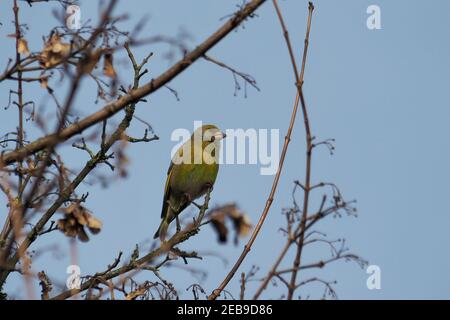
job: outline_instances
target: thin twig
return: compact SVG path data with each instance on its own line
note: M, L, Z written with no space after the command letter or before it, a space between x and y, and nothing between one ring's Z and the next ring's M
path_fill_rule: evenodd
M92 126L112 116L130 104L156 91L165 85L185 70L201 57L256 11L266 0L252 0L202 43L192 51L188 53L179 61L158 77L138 88L123 96L119 99L106 105L98 111L71 125L63 129L58 135L53 134L45 136L32 142L23 148L0 155L0 168L2 165L9 165L26 157L40 150L53 146L59 142L64 141Z
M20 245L16 253L8 260L7 265L15 265L22 253L26 251L31 244L35 241L46 224L55 213L65 202L69 200L73 192L98 164L104 162L107 151L112 147L114 143L120 140L130 124L135 110L135 104L132 104L127 107L125 116L117 128L109 138L102 145L99 151L87 162L85 166L70 184L65 189L61 191L60 195L57 199L42 216L39 220L27 235ZM138 82L140 71L143 65L143 64L135 67L134 82L134 87L138 86ZM0 286L5 280L9 273L6 271L2 271L0 279Z
M187 240L194 235L198 233L202 220L209 205L211 189L208 190L205 196L204 204L202 205L197 218L195 222L184 230L176 233L168 240L164 242L156 249L147 254L141 258L131 261L127 264L121 267L101 273L101 277L102 281L106 281L112 279L121 275L137 269L138 270L141 268L145 269L145 266L156 258L172 250L177 245ZM68 290L50 299L53 300L62 300L68 298L92 287L100 280L95 276L83 283L79 289ZM154 268L149 269L154 271Z
M257 224L254 229L250 238L238 259L224 279L217 289L214 290L208 298L210 300L215 300L220 294L231 280L238 269L249 252L261 229L271 207L281 174L292 132L295 122L299 101L300 99L302 102L302 107L304 116L305 125L308 124L308 129L309 131L309 126L307 117L306 108L303 104L304 102L301 87L303 80L304 69L306 61L306 50L307 46L305 46L304 57L302 65L302 71L300 76L298 75L294 55L289 41L287 41L289 51L295 74L297 91L297 96L293 108L287 133L284 142L279 164L276 174L273 180L272 187L263 211ZM308 19L307 35L306 40L309 36L309 32L311 19ZM313 7L311 2L309 8L309 16L311 16ZM276 1L273 2L276 6Z
M311 25L312 15L314 8L313 4L309 1L308 10L309 10L307 24L302 63L300 74L298 73L294 55L289 37L289 34L285 25L283 17L279 8L277 0L272 0L285 38L292 64L296 80L297 89L296 104L298 105L299 100L301 101L303 117L306 135L306 159L306 168L305 183L301 186L304 190L304 198L302 216L302 220L298 228L295 232L296 234L300 232L303 239L308 208L308 204L310 189L311 163L311 133L307 110L303 95L302 88L306 63L307 51L309 43L309 37ZM276 270L296 238L290 238L280 254L268 275L265 279L254 296L254 299L258 299L263 290L266 288L271 278L276 274ZM295 263L300 261L297 257L301 255L301 250L299 255L297 252ZM288 299L292 299L292 294L290 290L288 294ZM296 276L295 274L294 280L295 281Z

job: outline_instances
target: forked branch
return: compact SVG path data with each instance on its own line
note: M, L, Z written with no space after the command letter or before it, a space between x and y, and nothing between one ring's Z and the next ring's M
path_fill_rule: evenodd
M299 103L301 100L305 127L307 134L307 144L310 145L310 133L308 117L302 91L303 78L305 69L311 22L311 18L314 7L310 1L309 6L309 11L306 36L301 71L299 75L298 71L296 61L289 39L286 27L285 26L276 0L273 1L273 2L282 26L295 76L297 93L292 111L288 129L284 142L279 164L277 171L273 180L272 187L266 202L265 206L257 224L254 229L250 238L239 257L218 288L211 293L208 298L210 300L215 300L225 288L231 280L248 254L262 227L271 207L282 171L287 151L291 138L293 128L295 123ZM308 146L308 151L310 154L310 149ZM310 171L310 165L308 171Z

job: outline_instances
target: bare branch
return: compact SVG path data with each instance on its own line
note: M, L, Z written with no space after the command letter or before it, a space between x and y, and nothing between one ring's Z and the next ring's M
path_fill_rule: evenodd
M0 159L0 165L8 165L21 160L29 155L45 148L50 148L55 146L62 141L65 141L88 128L110 117L130 104L156 91L165 85L195 62L239 25L243 21L255 12L256 9L266 1L264 0L253 0L238 12L201 44L161 75L142 86L133 90L128 94L123 96L117 100L106 105L102 109L71 125L56 133L41 138L17 150L3 154Z
M298 74L294 56L288 38L286 38L293 66L297 84L297 96L293 108L287 133L285 137L284 143L277 171L273 181L271 190L266 202L264 209L256 226L255 227L251 236L238 259L217 289L214 290L208 298L210 300L215 300L228 284L249 252L261 229L271 207L281 174L283 166L295 121L298 108L299 100L302 100L302 106L307 133L307 143L310 143L309 124L307 118L306 108L304 104L301 86L303 82L303 75L306 62L307 42L305 40L304 60L303 58L302 69L300 76ZM310 2L308 23L306 39L308 40L311 21L312 9L314 8ZM274 4L277 9L277 2L274 0ZM283 28L285 31L284 23L282 21ZM279 16L282 22L281 15Z

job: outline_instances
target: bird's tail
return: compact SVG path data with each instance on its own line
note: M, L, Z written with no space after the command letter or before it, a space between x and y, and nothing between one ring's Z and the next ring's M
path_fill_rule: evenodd
M158 238L159 237L161 241L164 241L166 236L169 224L169 223L165 218L163 219L162 219L161 223L158 229L154 235L154 239Z

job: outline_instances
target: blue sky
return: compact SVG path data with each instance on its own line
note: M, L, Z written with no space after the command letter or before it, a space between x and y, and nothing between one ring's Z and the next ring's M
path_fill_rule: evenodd
M450 238L450 216L447 207L450 154L448 146L450 111L450 59L448 1L383 1L347 0L343 1L316 1L304 87L313 133L319 139L336 138L336 153L330 157L325 149L318 149L313 158L313 182L331 181L337 184L347 199L356 199L359 216L328 220L319 227L332 238L345 238L350 249L381 268L381 290L368 290L366 286L367 273L354 264L342 262L300 277L315 274L327 280L338 279L336 287L339 298L378 299L409 298L413 299L450 298L448 291L450 259L447 248ZM171 149L176 142L170 141L171 132L178 128L192 129L195 120L217 124L221 128L280 129L280 147L286 132L295 93L293 76L285 45L272 5L269 1L258 12L258 17L251 19L209 52L211 56L255 77L261 92L248 88L247 97L241 92L234 96L234 83L231 74L206 61L198 62L169 84L181 96L178 102L168 90L161 89L137 107L137 115L151 123L160 140L152 143L131 145L126 150L130 160L127 179L116 180L106 188L95 185L82 185L79 192L90 191L87 207L104 222L103 231L89 242L77 244L80 267L83 274L91 274L106 267L120 251L131 252L136 244L152 236L159 222L162 194ZM123 29L131 29L142 17L149 15L141 36L164 34L175 36L182 31L192 35L186 43L192 48L224 23L219 18L235 11L238 1L135 1L120 1L115 13L129 13L129 19L122 24ZM254 265L259 265L261 277L273 262L284 241L278 229L285 225L281 210L291 205L291 192L294 180L304 178L304 130L299 116L294 132L277 194L265 226L240 270L246 272ZM223 165L220 170L211 205L236 201L255 223L263 208L273 177L260 175L258 165ZM219 246L210 228L204 228L201 234L183 247L205 252L219 252L229 263L225 266L221 259L207 254L202 261L193 261L190 266L208 271L208 278L201 283L208 293L217 286L240 253L244 242ZM66 267L70 263L69 242L61 233L53 233L33 248L47 252L34 261L33 270L47 269L50 276L64 283ZM41 36L59 23L52 15L52 8L60 8L55 4L39 4L30 8L22 2L21 17L31 27L26 35L31 51L38 51L42 48ZM297 54L300 59L307 16L307 1L279 1ZM0 5L0 37L2 45L0 60L4 65L14 51L13 40L5 36L13 32L11 1L2 1ZM156 77L171 64L164 56L168 49L164 46L143 46L133 50L140 59L150 51L156 53L149 65L150 77ZM76 107L86 116L100 108L102 104L94 105L95 89L90 80L84 80L82 94L76 97ZM195 281L188 272L176 268L163 269L162 274L173 281L184 298L191 297L184 289ZM381 7L381 30L370 30L366 28L367 8L371 3ZM14 129L16 110L1 110L0 125L3 131ZM97 20L97 2L80 1L83 19ZM25 88L25 98L40 100L44 110L49 101L41 99L43 90L34 84ZM122 54L116 58L120 79L124 82L131 78L131 70ZM79 168L87 157L80 152L65 150L67 163ZM23 282L12 276L6 288L15 296L22 296ZM328 250L312 248L305 251L305 261L313 261ZM320 299L320 288L311 285L300 293ZM14 83L6 82L0 88L4 103ZM227 289L238 295L239 282L237 276ZM270 289L266 297L275 298L283 293L279 287ZM144 128L136 122L130 132L138 136ZM47 246L58 243L59 254L52 253ZM29 128L29 137L33 139L41 134ZM62 85L57 92L63 97L66 88ZM107 168L100 168L97 172L108 173ZM0 198L0 204L4 209L5 199ZM255 289L249 284L249 295Z

